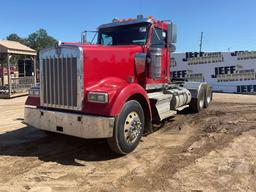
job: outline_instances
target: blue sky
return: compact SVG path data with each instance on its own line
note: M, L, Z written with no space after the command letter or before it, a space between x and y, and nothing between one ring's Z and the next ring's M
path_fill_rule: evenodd
M178 35L177 52L190 51L199 51L200 32L204 31L203 51L215 51L240 50L256 50L256 0L172 0L128 0L124 1L120 0L71 0L73 1L49 0L38 1L32 0L1 0L0 17L1 25L0 34L0 39L4 38L11 33L16 33L21 36L24 37L40 28L46 29L50 35L61 41L79 41L81 30L92 30L96 29L98 25L109 22L115 17L122 18L135 17L141 13L145 16L153 16L158 19L172 19L178 26Z

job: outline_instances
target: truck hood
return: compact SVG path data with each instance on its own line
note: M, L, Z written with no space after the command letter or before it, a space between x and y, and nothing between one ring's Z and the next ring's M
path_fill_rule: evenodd
M88 45L74 44L71 43L45 49L40 51L40 78L42 82L40 86L41 93L40 106L74 110L82 110L83 106L83 99L86 95L89 89L95 87L107 87L113 91L120 87L120 83L127 84L136 81L134 61L135 61L135 54L143 51L141 46L110 46ZM112 80L107 82L110 77Z
M122 79L129 82L129 78L133 78L136 82L135 72L135 68L134 64L135 54L143 51L142 46L135 45L123 46L113 46L91 45L79 45L83 49L84 59L84 85L87 87L93 86L96 83L105 79L106 78L113 77Z

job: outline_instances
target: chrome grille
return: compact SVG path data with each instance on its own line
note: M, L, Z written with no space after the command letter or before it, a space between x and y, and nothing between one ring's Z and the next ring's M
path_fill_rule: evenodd
M60 108L67 109L80 109L81 107L82 99L81 101L83 91L81 86L82 82L82 65L81 54L74 54L74 50L70 51L70 53L68 49L64 49L66 54L58 55L52 50L47 51L42 54L43 55L40 60L41 76L41 105L48 107Z

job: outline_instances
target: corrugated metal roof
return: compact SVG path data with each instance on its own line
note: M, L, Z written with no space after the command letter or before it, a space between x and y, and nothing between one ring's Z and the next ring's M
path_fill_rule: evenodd
M0 53L7 53L14 54L31 55L35 55L37 54L35 50L28 47L18 42L14 41L4 40L0 40Z

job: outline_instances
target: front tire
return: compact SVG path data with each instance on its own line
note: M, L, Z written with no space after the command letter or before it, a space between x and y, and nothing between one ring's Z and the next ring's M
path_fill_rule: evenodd
M108 139L108 142L110 149L119 154L127 154L131 152L136 148L139 143L141 138L144 131L144 126L145 122L144 113L140 103L134 100L129 100L131 101L126 102L116 120L113 137Z

